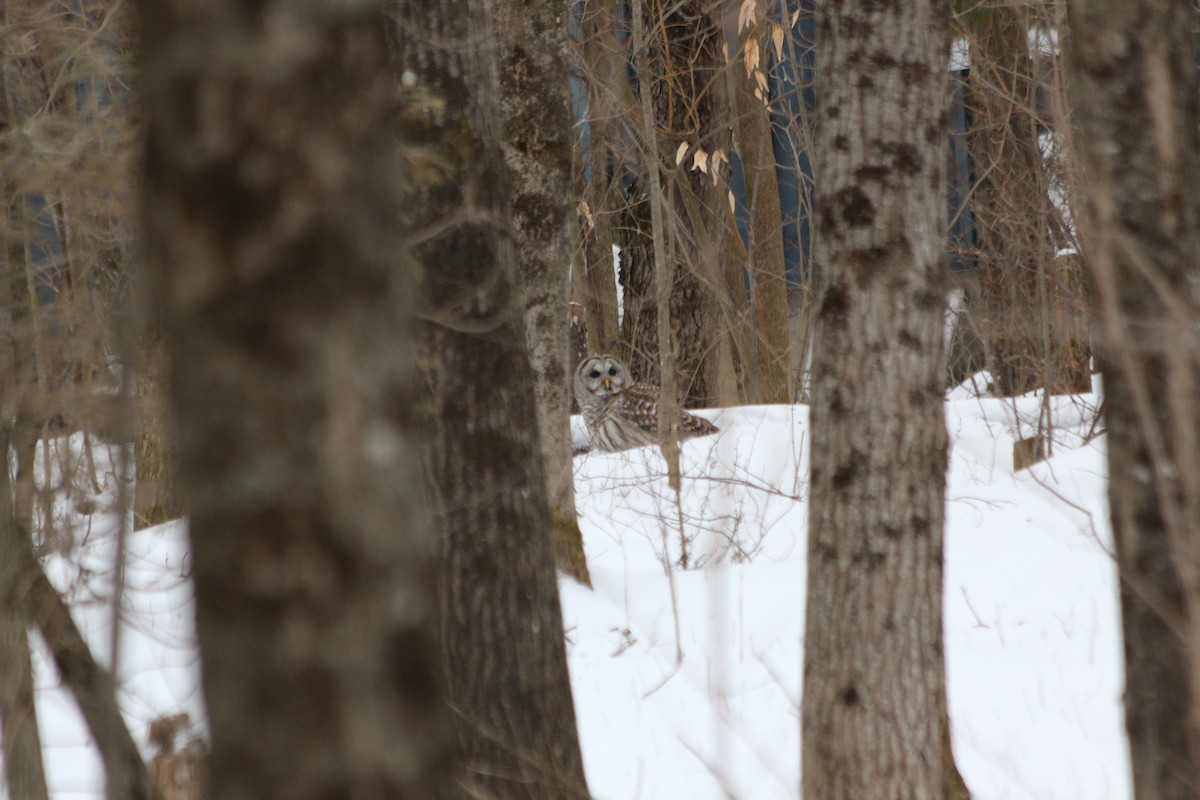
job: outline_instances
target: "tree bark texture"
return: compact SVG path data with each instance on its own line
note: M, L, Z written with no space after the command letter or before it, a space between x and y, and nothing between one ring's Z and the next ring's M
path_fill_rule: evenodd
M588 348L592 354L617 353L620 340L616 289L617 283L613 267L613 213L619 202L619 182L615 180L610 148L616 127L612 117L631 93L624 71L624 55L613 34L613 13L615 0L584 0L580 29L581 36L575 47L579 57L579 68L587 85L587 109L585 125L579 125L575 148L577 196L582 200L578 215L583 275L582 299L586 312ZM573 375L575 363L569 371Z
M497 29L503 46L500 55L500 108L504 126L503 151L508 170L520 289L523 300L529 357L533 370L539 437L545 469L557 564L562 571L586 585L591 585L574 500L572 448L569 423L573 371L568 363L568 305L571 255L567 224L572 184L572 122L565 59L567 24L563 3L550 0L503 0L495 5Z
M975 184L972 189L971 204L979 239L980 284L975 300L975 321L983 336L996 392L1013 397L1043 386L1047 359L1053 357L1042 338L1044 315L1050 313L1043 299L1042 284L1056 252L1051 231L1054 210L1050 203L1046 173L1037 139L1037 87L1029 51L1027 9L996 6L978 16L971 41L972 70L970 76L972 124L969 140L974 162Z
M209 710L212 794L223 799L435 797L452 778L450 725L435 659L431 528L423 496L411 316L412 281L399 262L395 83L388 57L382 6L375 3L215 2L141 2L143 84L147 134L142 212L151 304L164 311L173 410L178 425L184 502L189 511L203 683Z
M952 762L945 747L946 705L942 623L942 547L947 441L942 394L944 281L947 14L931 0L908 5L859 1L819 7L819 133L816 165L817 231L815 262L821 266L813 378L811 492L802 722L803 792L804 798L930 798L946 796Z
M772 46L766 34L766 8L760 3L752 20L739 34L740 59L734 63L736 110L736 146L745 176L746 194L751 216L749 254L754 303L754 315L762 394L755 402L784 403L789 402L788 353L788 307L781 206L774 151L772 145L767 89L768 48Z
M637 76L638 91L651 93L656 133L654 142L641 137L639 173L627 190L627 203L617 238L622 246L621 273L625 302L625 335L629 350L627 362L636 377L661 385L657 313L659 305L655 288L649 171L672 163L680 143L688 143L687 161L664 173L663 188L665 246L672 274L669 315L684 405L690 407L714 405L717 397L719 311L714 289L720 279L720 232L724 227L729 152L728 109L721 104L715 87L725 63L721 51L721 33L709 12L709 0L691 0L670 4L655 0L644 4L642 23L647 35L647 73ZM706 171L689 169L698 149L710 156L720 149L725 161L709 158Z
M410 110L424 103L439 109L437 114L405 112L401 124L401 147L439 169L420 175L406 197L404 254L421 270L433 448L430 471L437 504L441 559L438 581L441 651L466 769L458 796L516 798L581 798L587 795L566 661L544 475L536 423L531 414L534 394L520 299L515 286L516 257L510 224L509 189L501 151L495 50L490 3L479 0L409 0L393 3L395 65Z
M1096 350L1103 374L1107 412L1110 510L1120 576L1126 664L1125 715L1131 750L1135 794L1139 800L1196 797L1200 791L1200 714L1196 681L1200 671L1200 544L1195 527L1200 516L1200 413L1196 401L1200 379L1196 342L1200 305L1200 135L1191 39L1192 21L1187 5L1163 0L1069 2L1070 41L1067 60L1072 116L1086 203L1083 225L1085 256L1097 305Z

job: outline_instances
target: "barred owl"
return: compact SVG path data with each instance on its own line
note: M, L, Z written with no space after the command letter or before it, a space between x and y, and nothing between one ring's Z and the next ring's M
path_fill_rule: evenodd
M575 394L595 448L602 451L612 452L659 443L657 419L659 387L639 381L635 382L625 364L614 355L598 355L584 359L577 370L574 383ZM683 412L680 425L681 439L717 433L719 428L705 419Z

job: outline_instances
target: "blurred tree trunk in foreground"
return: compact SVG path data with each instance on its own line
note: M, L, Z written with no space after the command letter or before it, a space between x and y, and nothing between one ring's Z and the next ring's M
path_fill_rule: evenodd
M8 469L0 469L0 598L6 611L0 615L0 734L5 782L9 798L45 800L48 796L42 755L38 721L34 704L34 687L30 653L29 622L25 615L12 612L18 605L12 600L25 591L20 551L28 551L30 544L28 528L17 523L12 500L12 486ZM0 398L0 454L10 453L12 405L5 391ZM12 353L6 346L0 352L7 357ZM0 392L12 384L0 383Z
M819 8L818 74L822 82L816 170L818 224L815 261L822 266L815 338L802 749L803 796L808 800L863 798L941 798L966 796L948 747L942 619L943 532L947 444L942 387L944 379L945 186L947 11L931 0L905 5L857 1Z
M151 302L165 318L173 409L180 433L181 485L189 513L203 679L212 742L211 773L214 798L435 797L451 778L450 737L433 647L430 525L423 498L411 324L411 281L399 265L395 82L389 66L381 6L372 3L141 2L143 103L148 125L142 210Z
M1200 359L1200 139L1189 5L1167 0L1073 0L1067 4L1071 34L1067 59L1080 174L1086 202L1081 227L1097 308L1096 350L1103 374L1107 413L1110 511L1120 577L1126 664L1125 709L1136 797L1142 800L1200 797L1200 536L1196 533L1200 511Z
M557 563L562 571L586 585L591 585L574 500L573 450L569 421L573 383L573 364L568 361L568 306L571 252L567 224L572 185L572 125L565 57L567 30L561 0L503 0L495 5L498 32L503 43L500 60L500 106L504 127L504 155L508 168L520 287L524 303L527 341L533 372L539 436L545 468Z
M456 796L561 799L587 797L565 652L546 489L534 406L534 393L520 299L514 283L516 261L510 224L509 190L502 155L491 4L483 0L392 0L395 67L406 105L400 122L401 146L415 179L404 204L405 254L422 274L428 379L431 385L432 482L438 505L441 560L438 578L441 652L466 768Z

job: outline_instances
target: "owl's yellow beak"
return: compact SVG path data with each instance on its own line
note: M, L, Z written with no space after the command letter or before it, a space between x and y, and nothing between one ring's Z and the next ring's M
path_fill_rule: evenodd
M608 376L602 379L602 386L607 390L611 389L611 380Z

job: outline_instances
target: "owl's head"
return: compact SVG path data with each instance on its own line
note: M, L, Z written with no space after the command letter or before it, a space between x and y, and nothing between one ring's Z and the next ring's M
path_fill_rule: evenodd
M596 355L583 360L577 370L575 377L575 389L578 396L584 397L588 396L609 397L620 393L633 383L630 371L620 359L611 355Z

